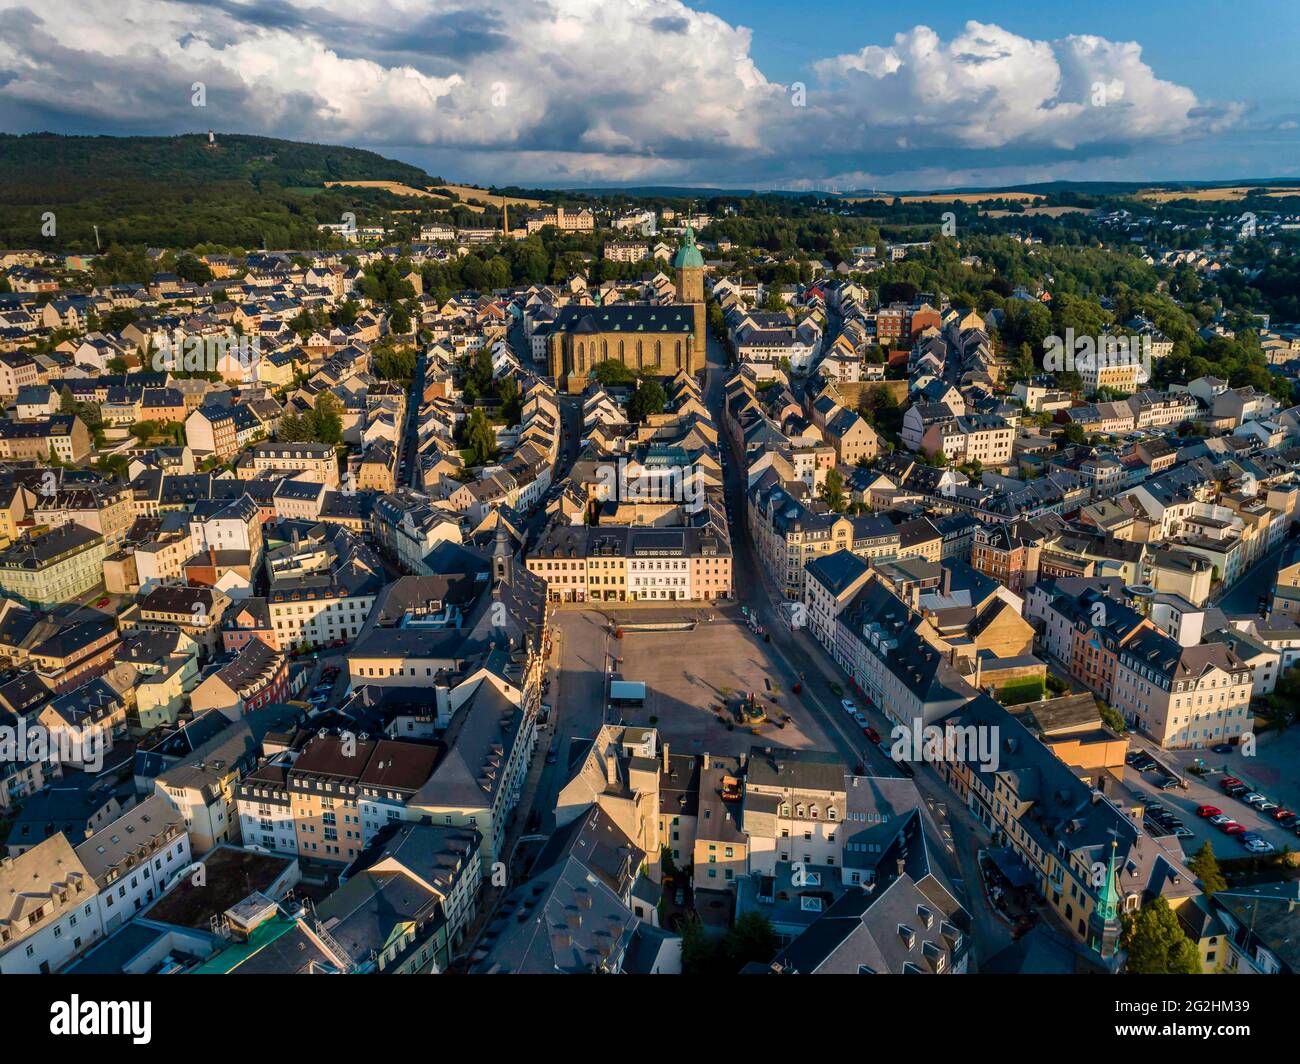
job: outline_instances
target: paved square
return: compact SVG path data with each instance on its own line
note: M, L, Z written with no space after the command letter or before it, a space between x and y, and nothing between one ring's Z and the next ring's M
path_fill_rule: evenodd
M623 659L614 666L625 680L646 683L645 707L614 709L614 713L630 724L655 725L672 748L684 753L706 752L724 754L745 752L756 742L768 741L784 747L834 749L830 741L791 688L797 678L772 652L770 647L738 618L716 612L689 631L648 631L624 628L623 639L610 639L611 653ZM760 726L758 735L737 720L733 710L741 695L753 691L767 710L768 722ZM635 626L640 618L628 616L620 618ZM793 719L779 726L785 713ZM726 712L721 716L716 709L725 705Z

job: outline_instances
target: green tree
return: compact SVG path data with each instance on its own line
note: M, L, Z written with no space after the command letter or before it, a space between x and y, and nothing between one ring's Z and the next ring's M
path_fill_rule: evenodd
M374 372L384 380L408 383L414 375L416 360L416 353L411 347L397 347L391 344L382 344L375 347L371 353Z
M324 391L317 397L314 410L308 415L308 421L311 426L313 438L319 442L337 444L342 441L342 403L332 392Z
M1198 974L1201 970L1201 961L1196 945L1184 932L1180 923L1165 897L1158 895L1135 912L1126 914L1123 919L1122 945L1127 953L1126 971L1133 974Z
M699 921L692 918L686 921L681 929L682 945L682 966L683 974L692 975L717 973L719 956L718 944L707 935Z
M606 387L626 385L634 383L636 379L635 374L623 363L613 359L609 359L598 363L594 368L593 373L599 383Z
M1194 873L1201 884L1203 893L1209 896L1226 888L1227 884L1219 865L1211 843L1208 839L1188 864L1189 869Z
M767 917L757 912L747 912L739 917L729 930L722 944L722 952L732 971L738 971L747 963L766 963L771 961L778 948L778 939Z
M821 491L821 498L833 512L839 513L844 511L846 504L846 497L844 491L844 479L837 469L831 468L827 473Z
M462 446L466 452L466 460L469 465L476 466L489 464L495 460L498 451L495 432L483 409L475 407L460 428Z
M508 425L512 426L520 423L522 415L522 398L517 380L510 375L500 380L497 387L497 394L501 404L499 413L502 420Z
M666 396L662 387L657 380L646 379L641 381L629 401L627 410L630 421L643 422L648 416L663 412L666 401Z

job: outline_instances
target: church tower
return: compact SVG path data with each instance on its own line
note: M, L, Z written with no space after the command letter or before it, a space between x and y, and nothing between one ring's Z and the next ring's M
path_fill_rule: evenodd
M706 321L704 297L704 262L701 254L695 244L693 229L687 225L682 242L673 263L677 272L676 291L678 302L691 305L694 323L688 371L693 374L703 371L706 358Z

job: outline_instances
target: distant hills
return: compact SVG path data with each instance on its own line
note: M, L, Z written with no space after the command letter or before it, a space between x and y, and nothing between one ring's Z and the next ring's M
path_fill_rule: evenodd
M251 136L218 133L211 145L206 134L157 137L66 136L41 133L19 136L0 134L0 246L87 250L95 248L94 226L98 226L102 243L125 242L165 246L191 246L202 241L238 247L307 245L319 221L337 222L342 211L355 208L358 202L385 202L382 190L325 190L326 181L388 181L421 187L442 182L418 167L360 149ZM54 211L57 229L54 238L41 237L42 214Z
M316 186L328 181L371 179L422 185L441 182L418 167L355 148L313 144L256 136L217 134L210 145L206 133L164 137L69 136L39 133L19 136L0 134L0 190L10 191L12 181L42 181L54 189L66 188L83 194L102 180L178 181L192 185L229 181L246 181L257 185Z

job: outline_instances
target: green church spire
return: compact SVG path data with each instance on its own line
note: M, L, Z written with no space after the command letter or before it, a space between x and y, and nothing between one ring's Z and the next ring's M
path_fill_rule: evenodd
M685 230L682 244L678 251L673 264L675 268L703 268L704 262L701 254L695 244L693 229L688 225Z

